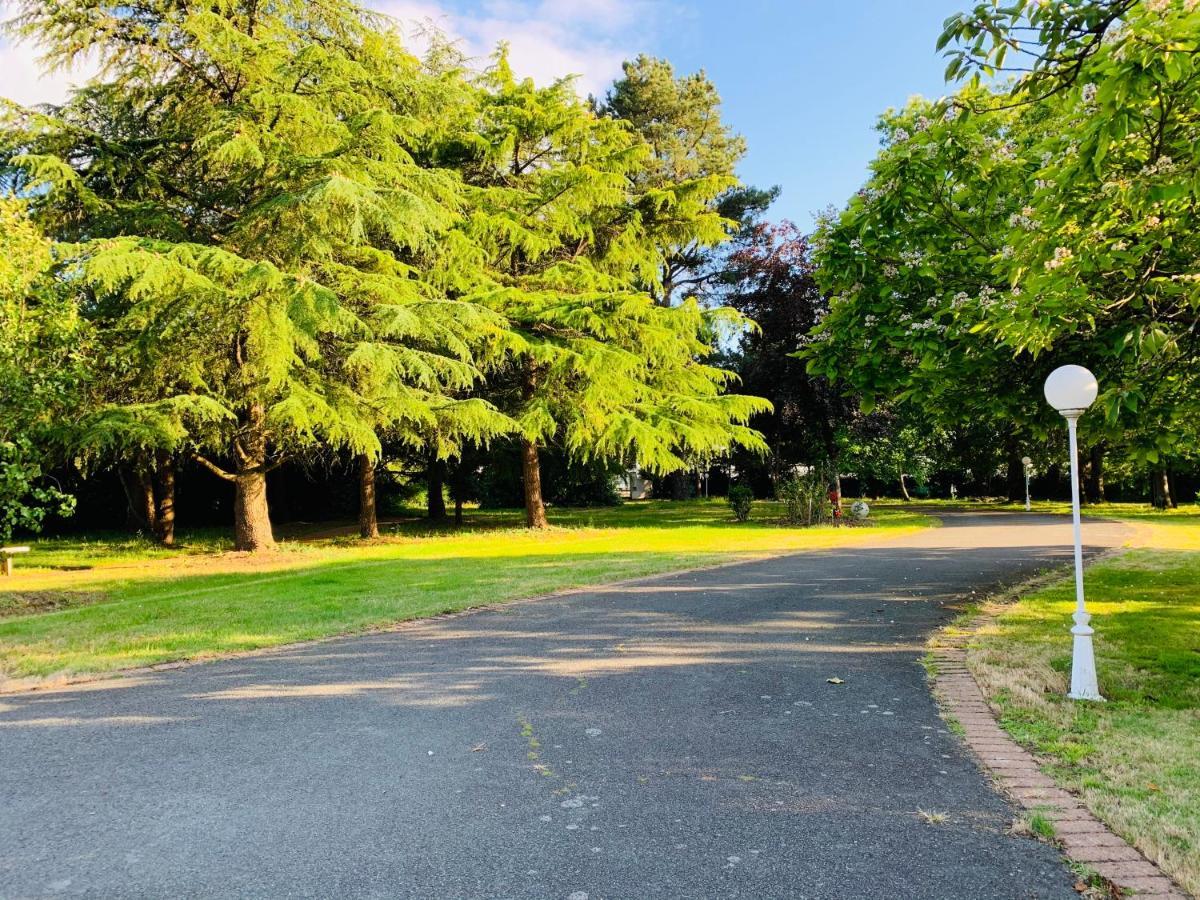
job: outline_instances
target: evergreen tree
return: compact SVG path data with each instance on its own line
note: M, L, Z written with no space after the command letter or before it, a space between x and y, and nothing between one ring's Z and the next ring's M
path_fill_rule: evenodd
M56 110L9 110L0 150L9 187L33 197L36 218L57 238L77 242L62 258L60 277L77 281L86 314L114 336L111 348L151 391L128 397L115 390L97 427L148 429L236 487L235 546L256 551L273 545L266 493L266 474L291 455L320 443L374 456L380 428L415 430L431 424L447 390L465 390L478 379L472 349L504 331L496 314L451 298L447 282L461 277L452 227L462 207L457 177L421 162L429 141L436 138L446 79L426 77L384 20L345 0L227 0L221 3L151 0L136 4L83 0L48 3L22 2L15 29L45 46L51 65L91 52L102 62L103 77Z
M504 314L521 338L508 367L494 379L493 390L520 425L527 519L531 527L546 526L538 450L555 441L580 460L629 458L657 472L680 469L688 455L718 452L737 445L761 447L761 438L743 423L767 404L758 399L722 393L731 376L700 361L712 352L713 328L742 326L742 319L730 310L704 311L692 301L671 309L659 305L639 286L658 283L659 255L643 216L635 180L648 162L647 147L621 120L598 116L577 98L568 79L543 88L515 80L502 51L481 86L479 151L463 166L466 179L475 189L465 231L479 251L488 276L474 297Z
M658 249L657 274L648 287L663 306L699 291L714 276L712 249L725 241L744 216L746 209L769 203L777 193L741 188L734 170L746 151L745 141L722 121L720 96L704 72L677 77L669 61L642 55L623 64L623 76L614 83L601 108L603 114L628 122L650 148L650 159L631 176L641 197L640 210L647 233Z

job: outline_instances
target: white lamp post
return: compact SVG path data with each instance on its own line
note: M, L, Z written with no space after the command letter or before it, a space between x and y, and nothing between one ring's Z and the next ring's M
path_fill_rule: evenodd
M1021 459L1024 468L1025 480L1025 509L1027 512L1031 510L1030 482L1032 462L1030 456L1026 456Z
M1080 509L1080 495L1078 474L1077 421L1098 396L1098 385L1094 376L1088 369L1075 365L1067 365L1054 370L1045 381L1044 390L1047 401L1067 420L1069 437L1076 593L1076 609L1074 614L1072 671L1069 697L1073 699L1100 701L1104 699L1099 693L1092 640L1093 630L1089 625L1090 617L1086 610L1084 598Z

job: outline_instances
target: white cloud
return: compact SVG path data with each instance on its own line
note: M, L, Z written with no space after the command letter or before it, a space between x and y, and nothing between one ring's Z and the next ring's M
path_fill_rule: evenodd
M602 95L620 71L621 62L643 51L650 53L659 22L665 14L680 15L680 8L659 0L475 0L470 9L452 4L454 0L373 0L372 7L399 20L415 51L420 49L422 28L430 24L457 41L464 52L482 67L499 42L507 40L511 49L510 60L516 73L544 85L564 75L577 75L579 93ZM95 67L84 62L68 72L45 73L37 62L38 50L33 44L0 41L0 95L23 104L63 101L72 85L84 82L94 71Z
M38 61L39 51L36 46L28 42L15 43L0 39L0 96L24 105L43 103L56 103L65 100L71 88L86 81L95 72L95 64L89 61L81 61L67 71L46 72Z
M481 66L499 43L506 40L510 46L510 61L517 75L532 78L541 85L567 75L577 75L580 93L603 94L612 80L620 74L621 62L641 52L650 52L659 21L670 5L652 0L485 0L469 12L436 0L376 0L373 7L400 20L415 50L420 48L420 30L427 22L457 41L464 52Z

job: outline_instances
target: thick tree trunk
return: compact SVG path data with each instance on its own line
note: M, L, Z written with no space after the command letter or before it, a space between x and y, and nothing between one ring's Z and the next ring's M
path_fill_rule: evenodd
M379 537L376 501L376 481L375 462L369 454L359 454L358 459L360 507L359 508L359 531L360 537L368 539Z
M175 460L169 452L160 450L156 455L156 508L155 531L157 539L163 546L173 546L175 542Z
M427 470L427 512L429 520L438 521L445 520L447 515L444 492L445 480L445 461L434 458L430 458Z
M266 474L260 471L238 473L235 482L234 525L235 533L235 550L255 552L272 549L275 545L269 514Z
M235 479L234 527L235 533L235 549L254 552L272 549L275 545L268 507L266 466L267 444L265 408L255 403L247 412L244 437L239 438L235 451L240 463Z
M899 478L900 487L903 498L907 501L911 501L911 497L907 487L905 473L901 472Z
M156 508L152 475L145 465L139 463L133 466L120 466L118 472L127 501L126 525L131 529L155 534L156 528Z
M1152 495L1152 502L1155 507L1162 509L1170 508L1174 506L1167 469L1163 468L1154 472L1151 479Z
M543 499L540 472L540 462L537 444L526 439L522 439L522 450L523 479L526 508L527 527L540 529L549 527Z

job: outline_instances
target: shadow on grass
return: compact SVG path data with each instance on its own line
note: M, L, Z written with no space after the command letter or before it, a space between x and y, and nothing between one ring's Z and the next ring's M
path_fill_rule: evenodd
M526 597L746 557L735 546L725 553L654 552L650 550L538 553L530 546L517 555L485 552L456 556L451 549L433 558L328 558L317 563L262 573L241 572L154 577L85 586L87 591L105 588L117 599L0 621L0 667L9 677L113 670L199 656L244 651L356 631ZM956 546L806 550L787 564L808 573L796 588L798 595L818 591L822 599L880 599L863 571L883 561L905 585L905 592L947 601L943 571L961 580L961 570L974 554L990 555L1019 571L1066 559L1065 547L1007 546L980 550ZM729 593L730 610L754 597L758 588L748 586ZM721 577L691 575L703 584L720 583ZM1024 530L1013 528L1011 544L1019 544ZM677 612L686 617L694 612L686 601ZM638 591L622 590L618 599L640 596Z

